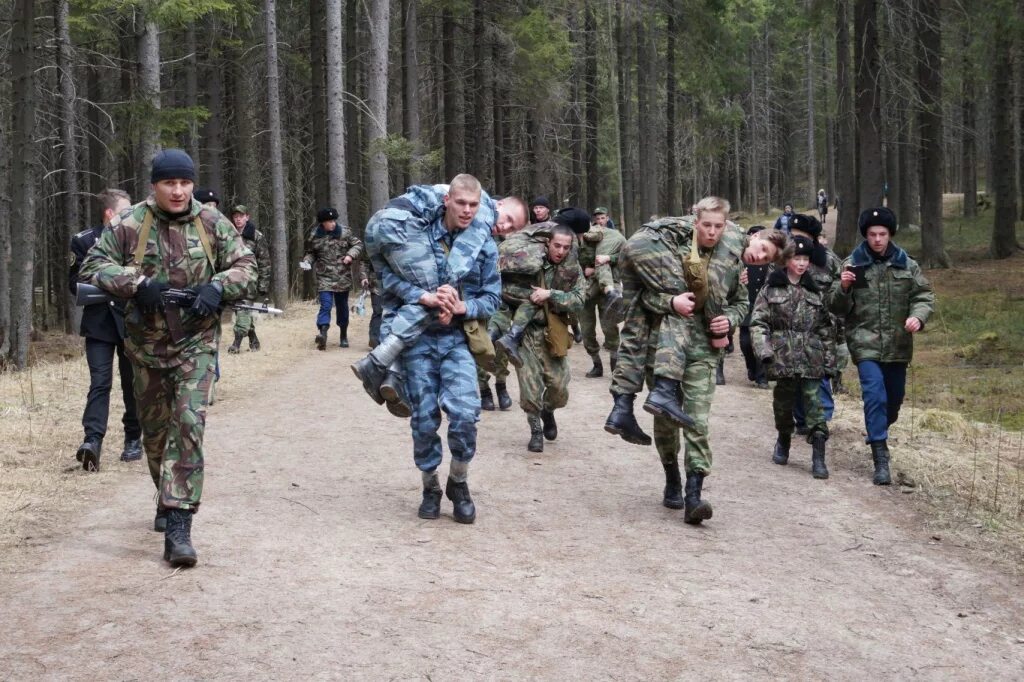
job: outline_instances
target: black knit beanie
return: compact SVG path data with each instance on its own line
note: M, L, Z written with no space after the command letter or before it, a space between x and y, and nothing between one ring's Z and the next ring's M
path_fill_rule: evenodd
M162 180L173 179L183 179L195 182L196 178L195 167L193 160L185 151L171 148L160 151L153 157L151 169L151 183L156 183Z

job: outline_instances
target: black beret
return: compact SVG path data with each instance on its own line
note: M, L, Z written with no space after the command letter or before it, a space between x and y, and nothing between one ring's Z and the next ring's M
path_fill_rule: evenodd
M211 202L219 205L220 200L217 194L211 189L202 188L194 190L193 195L194 199L201 203L209 203Z
M338 220L339 214L336 209L329 207L322 207L317 212L317 222L322 223L331 220Z
M551 205L546 195L540 195L533 200L530 205L531 207L536 206L542 206L547 207L550 211Z
M860 214L858 224L861 235L865 237L869 227L876 226L886 227L892 236L897 232L898 225L896 216L891 210L885 207L878 207L865 210Z
M573 207L567 207L559 211L557 215L553 218L554 222L567 226L576 234L583 234L589 231L591 226L590 215L585 211L581 209Z
M152 158L151 173L151 183L156 183L162 180L173 179L184 179L194 182L196 178L194 162L188 154L182 150L173 148L160 151Z
M822 234L822 226L819 220L811 215L801 214L795 214L791 219L789 226L790 230L799 230L808 234L815 240Z
M799 235L791 238L795 248L792 256L802 255L810 257L814 249L814 241L801 235Z

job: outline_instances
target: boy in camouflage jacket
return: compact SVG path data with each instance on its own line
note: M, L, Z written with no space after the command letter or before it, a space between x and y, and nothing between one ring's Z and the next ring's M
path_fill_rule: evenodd
M336 322L340 330L340 347L348 347L347 330L349 319L348 294L352 287L354 267L358 272L358 260L363 250L362 241L347 227L337 223L339 214L333 207L320 208L317 214L317 226L311 231L305 246L305 253L299 265L303 270L314 270L320 307L316 321L318 333L314 340L318 350L325 350L330 325L332 308L336 308Z
M751 334L754 351L765 369L768 378L776 381L773 398L775 424L778 435L772 459L778 465L787 465L794 426L793 411L798 397L802 398L809 432L808 442L812 444L812 473L815 478L829 478L825 460L825 445L829 434L819 390L820 382L834 362L833 326L827 303L829 291L823 291L808 270L815 242L805 236L795 236L787 250L785 268L773 271L756 299L751 321Z

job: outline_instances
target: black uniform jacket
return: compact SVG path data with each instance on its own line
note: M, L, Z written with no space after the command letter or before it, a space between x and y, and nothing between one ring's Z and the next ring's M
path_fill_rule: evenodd
M121 343L125 336L123 303L112 302L108 304L87 305L83 309L80 330L81 336L111 343ZM103 227L97 226L79 232L71 240L71 254L69 258L69 286L72 296L75 295L80 267L88 252L101 234Z

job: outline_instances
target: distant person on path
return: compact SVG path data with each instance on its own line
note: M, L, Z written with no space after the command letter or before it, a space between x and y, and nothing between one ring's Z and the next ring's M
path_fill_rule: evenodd
M852 360L857 366L863 397L867 442L871 447L874 466L873 483L878 486L891 484L888 427L897 421L905 393L907 367L913 355L913 335L922 330L934 309L934 294L920 267L906 252L891 241L897 230L897 217L886 207L865 209L858 219L859 230L864 240L844 262L840 287L833 304L833 311L845 318L846 337Z
M120 459L127 462L142 459L141 433L133 390L133 368L124 347L125 327L123 301L117 299L109 304L88 305L83 308L80 329L81 336L85 337L86 358L90 375L90 384L82 420L85 436L75 455L86 471L98 471L103 441L107 427L113 375L113 360L116 354L125 409L122 419L124 430L124 446ZM102 224L80 232L72 238L69 273L69 287L73 296L76 292L80 268L88 252L114 217L131 206L130 196L120 189L106 189L97 196L102 208Z
M363 250L363 243L348 227L338 224L339 211L329 206L318 210L316 218L318 223L309 236L300 266L304 270L313 270L316 276L316 285L320 306L316 321L318 332L314 342L318 350L325 351L330 324L332 307L336 309L336 323L340 330L340 347L345 348L349 346L347 335L349 320L348 296L353 283L353 267Z
M817 204L817 209L819 213L819 219L824 225L828 212L828 197L824 189L819 189L816 200Z
M269 294L271 282L271 261L269 245L263 233L257 230L255 225L250 219L249 209L244 205L233 206L230 213L230 219L246 245L252 252L256 259L258 275L256 285L256 297L265 301ZM253 313L247 310L235 310L234 315L234 339L227 352L235 354L239 353L242 339L247 337L250 351L260 351L260 342L256 334Z
M784 207L783 213L778 217L774 225L774 229L778 230L789 236L790 228L790 222L794 213L792 204L786 204Z
M746 264L745 269L745 281L741 281L747 288L750 309L740 324L739 338L741 351L744 357L748 380L755 383L756 388L765 389L769 387L764 368L753 350L750 327L752 311L757 296L766 281L770 266L763 264ZM764 226L756 225L747 230L748 238L755 239L757 234L765 230Z

